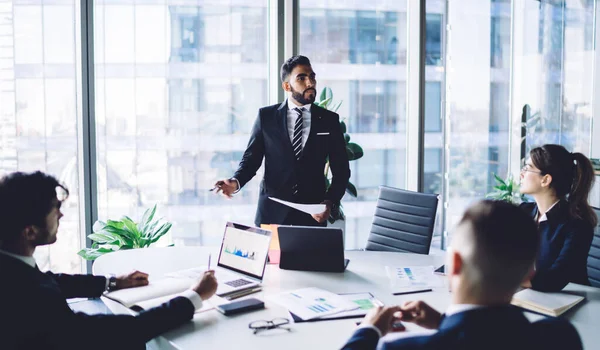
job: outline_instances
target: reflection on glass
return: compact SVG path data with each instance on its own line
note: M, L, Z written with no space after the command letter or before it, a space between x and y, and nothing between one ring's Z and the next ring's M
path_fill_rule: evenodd
M357 186L358 199L346 195L342 200L347 219L345 223L345 244L348 249L364 247L371 224L380 184L403 188L405 184L406 134L406 86L407 38L407 0L382 3L363 3L359 6L348 4L342 6L334 1L300 0L299 53L308 57L312 63L318 79L318 89L328 86L332 89L335 101L344 101L338 112L345 121L353 141L361 145L365 151L364 157L355 162L351 162L351 181Z
M233 5L204 6L202 1L180 3L173 1L137 1L135 5L129 3L97 2L95 8L96 101L99 209L100 219L115 218L127 215L137 221L146 208L158 203L158 214L174 224L165 240L179 245L216 245L220 240L225 222L229 220L252 224L258 196L259 175L233 200L229 201L208 191L217 179L232 175L245 148L258 108L267 105L267 1L242 0Z
M559 143L571 151L578 151L587 154L589 150L591 131L592 91L592 76L594 56L594 37L594 1L574 1L556 2L542 1L541 5L524 3L525 14L528 22L536 25L523 26L523 31L515 34L524 37L524 45L536 47L535 51L527 50L515 58L523 64L523 77L520 81L520 87L524 94L520 100L527 105L524 116L527 123L527 131L526 146L527 152L533 147L546 143Z
M77 97L82 92L76 80L79 73L77 69L79 33L75 14L79 13L78 1L39 0L34 2L14 1L4 1L0 3L0 175L16 171L30 172L40 170L53 175L68 186L72 195L64 204L61 209L65 216L61 220L56 244L38 247L34 255L40 269L71 273L81 273L82 259L76 254L81 245L79 219L78 177L77 124L81 116L77 106Z

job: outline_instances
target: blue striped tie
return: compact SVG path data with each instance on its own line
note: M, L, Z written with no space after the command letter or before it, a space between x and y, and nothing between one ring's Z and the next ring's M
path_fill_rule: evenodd
M302 137L303 121L302 112L305 108L294 108L293 110L297 113L297 117L294 128L294 132L292 142L294 153L296 160L299 160L302 152Z

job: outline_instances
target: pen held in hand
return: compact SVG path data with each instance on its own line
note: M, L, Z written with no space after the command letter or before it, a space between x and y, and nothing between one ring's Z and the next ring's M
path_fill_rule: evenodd
M211 267L211 254L209 254L208 261L208 266L207 270L210 271Z
M407 291L392 293L394 295L402 295L418 293L428 292L432 292L434 290L430 289L421 289L419 290L415 290Z

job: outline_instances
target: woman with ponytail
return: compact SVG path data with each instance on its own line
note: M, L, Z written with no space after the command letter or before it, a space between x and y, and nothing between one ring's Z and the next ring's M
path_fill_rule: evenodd
M548 144L531 150L530 155L520 173L521 184L520 189L521 193L531 195L536 202L520 204L522 208L528 212L538 224L540 236L540 245L535 265L535 273L530 280L522 285L541 291L560 291L570 282L589 285L587 273L587 259L593 237L593 230L598 220L587 199L594 181L594 171L590 160L583 154L570 152L560 145Z

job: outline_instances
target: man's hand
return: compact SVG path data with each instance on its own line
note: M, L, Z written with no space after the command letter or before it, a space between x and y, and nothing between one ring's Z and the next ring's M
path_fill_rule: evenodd
M429 329L437 329L441 321L441 314L424 302L422 301L412 301L410 302L404 303L400 309L400 320L414 323L422 327Z
M116 289L123 289L149 285L148 284L148 274L141 272L136 270L128 274L122 275L116 277Z
M390 332L404 331L405 327L398 322L400 320L397 314L402 309L398 306L391 307L378 307L370 311L365 317L362 322L362 324L370 325L376 327L380 331L383 336Z
M218 284L216 279L214 275L214 270L210 270L205 272L202 278L193 288L194 291L199 294L202 300L206 300L213 296L217 290Z
M326 200L321 203L326 205L326 207L325 211L319 214L315 214L311 215L317 222L322 223L326 222L330 216L333 205L332 201L328 200Z
M236 180L230 179L226 179L218 181L217 181L214 186L215 190L216 188L216 193L218 193L222 192L226 197L231 198L232 198L234 192L238 190L238 183Z

